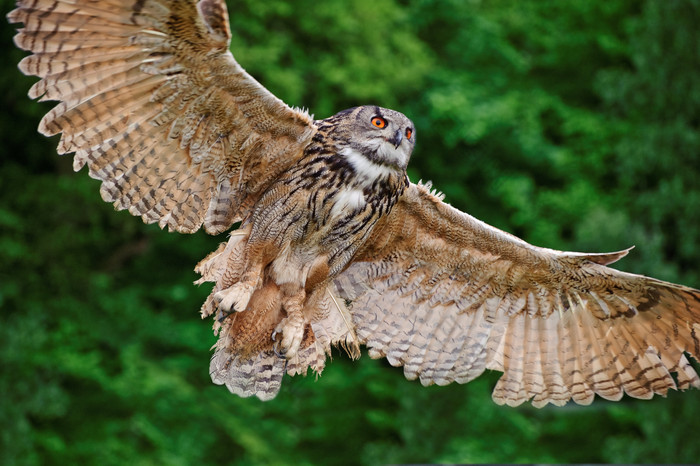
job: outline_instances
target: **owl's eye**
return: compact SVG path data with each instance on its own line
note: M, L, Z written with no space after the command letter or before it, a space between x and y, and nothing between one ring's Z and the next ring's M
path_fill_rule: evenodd
M386 127L386 120L380 117L376 116L374 117L373 117L371 121L372 125L378 128L382 129Z
M411 139L413 132L411 128L406 128L405 133L405 135L407 139Z

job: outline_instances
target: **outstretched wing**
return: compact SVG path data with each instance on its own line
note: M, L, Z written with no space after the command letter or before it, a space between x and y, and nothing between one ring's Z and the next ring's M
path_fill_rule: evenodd
M316 130L310 115L288 107L254 80L236 62L228 49L231 35L224 1L152 0L18 0L18 7L8 15L9 21L25 25L14 38L19 47L34 53L20 62L22 72L42 78L29 91L30 97L61 102L42 119L38 130L47 136L62 133L58 153L75 152L74 167L77 171L87 163L91 176L102 181L102 198L148 222L182 232L195 232L202 224L210 234L223 231L242 218L260 193L283 171L298 160Z
M371 358L386 357L393 366L403 366L407 379L419 378L423 384L467 383L488 369L503 371L492 396L498 404L517 405L531 398L534 405L563 404L571 399L583 405L591 402L595 394L617 401L625 393L638 398L649 398L676 388L700 387L700 379L684 354L700 356L700 291L605 267L627 253L595 254L568 253L535 247L513 236L485 224L445 204L423 186L411 185L391 214L379 225L353 264L334 281L336 293L347 300L360 342L367 344Z

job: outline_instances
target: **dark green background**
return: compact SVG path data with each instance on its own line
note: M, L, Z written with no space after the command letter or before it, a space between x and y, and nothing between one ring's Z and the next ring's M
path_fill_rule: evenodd
M194 287L194 264L226 237L168 234L100 201L97 183L84 173L72 174L70 158L55 155L56 140L37 135L35 127L50 105L31 102L25 94L35 79L22 76L15 66L24 54L11 46L12 27L0 21L2 47L0 81L0 355L0 464L236 464L436 462L693 462L700 460L700 391L646 401L596 402L589 406L498 408L489 397L498 374L487 374L469 385L425 388L403 379L402 371L365 356L354 364L338 351L322 376L286 378L280 395L272 402L237 398L208 380L209 347L215 342L210 321L201 322L197 313L209 286ZM700 288L700 52L700 1L612 0L527 1L405 0L243 0L230 3L234 53L243 66L288 104L306 107L320 119L352 105L371 103L400 110L416 122L418 143L409 171L413 181L432 179L453 205L540 246L570 250L606 251L638 246L618 267ZM0 0L2 14L13 8L10 0Z

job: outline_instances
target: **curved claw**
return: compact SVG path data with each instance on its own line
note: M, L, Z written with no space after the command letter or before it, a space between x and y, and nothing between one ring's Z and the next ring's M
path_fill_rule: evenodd
M280 352L277 349L277 343L275 343L273 347L273 351L275 355L279 358L284 359L286 360L285 353L284 351Z
M228 311L222 310L224 309L219 308L219 315L217 319L217 321L221 324L227 318L236 311L234 310Z
M286 359L285 357L286 351L283 350L279 352L277 348L278 344L276 337L279 332L275 329L271 335L271 338L274 343L273 346L273 351L274 353L277 357Z

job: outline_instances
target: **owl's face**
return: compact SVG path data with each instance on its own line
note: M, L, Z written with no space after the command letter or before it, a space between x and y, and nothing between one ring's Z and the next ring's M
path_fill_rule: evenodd
M402 114L396 111L375 106L362 106L342 111L334 117L341 119L338 127L349 144L339 152L344 155L357 171L371 178L390 173L404 173L415 144L415 128L411 120Z

